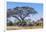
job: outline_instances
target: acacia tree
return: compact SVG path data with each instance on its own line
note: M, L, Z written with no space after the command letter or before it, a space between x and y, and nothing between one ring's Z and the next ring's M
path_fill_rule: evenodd
M17 7L12 10L14 11L10 11L8 14L7 12L7 16L12 16L18 19L19 21L24 22L24 19L29 16L31 15L29 14L36 14L38 12L34 11L36 10L31 7ZM12 9L7 9L10 10Z
M36 14L37 13L33 8L29 7L18 7L14 8L14 10L13 15L14 13L13 17L17 18L19 21L24 20L27 16L28 18L29 14ZM20 17L21 19L22 20L19 19Z

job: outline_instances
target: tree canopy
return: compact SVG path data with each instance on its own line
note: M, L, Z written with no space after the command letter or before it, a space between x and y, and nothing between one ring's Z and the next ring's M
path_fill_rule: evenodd
M8 9L7 13L7 17L8 17L12 16L16 18L20 21L25 19L25 18L29 16L29 14L36 14L37 12L38 11L34 11L36 10L31 7L16 7L15 9L14 7L12 11L12 9Z

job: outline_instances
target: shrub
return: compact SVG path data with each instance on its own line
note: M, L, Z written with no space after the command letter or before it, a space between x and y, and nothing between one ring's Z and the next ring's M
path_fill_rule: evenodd
M16 24L18 26L25 26L26 25L26 21L17 21Z
M13 24L10 20L8 24L7 22L7 26L12 26Z

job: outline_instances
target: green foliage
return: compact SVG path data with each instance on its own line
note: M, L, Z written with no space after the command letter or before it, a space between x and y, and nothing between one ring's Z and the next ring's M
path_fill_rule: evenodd
M10 20L8 24L7 22L7 26L17 26L15 25L20 26L43 26L43 23L39 23L35 22L37 23L31 22L31 19L30 21L28 20L23 20L21 21L15 21L13 24ZM39 20L39 22L40 22L40 21ZM32 24L33 23L35 24Z
M22 20L23 21L18 21L17 20L16 25L21 26L22 26L26 25L26 21Z
M43 23L37 23L36 26L43 26Z
M7 22L7 26L12 26L13 24L10 20L8 24Z

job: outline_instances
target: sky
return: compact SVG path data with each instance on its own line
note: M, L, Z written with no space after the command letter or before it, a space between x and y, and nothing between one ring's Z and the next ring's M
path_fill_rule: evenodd
M21 6L31 7L35 9L36 12L37 10L37 14L35 14L29 17L29 18L33 20L37 20L41 18L42 16L43 18L43 4L41 3L29 3L17 2L7 2L7 7L8 9L12 9L16 7L23 7ZM9 19L12 20L14 18L12 17Z

